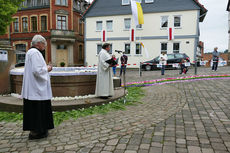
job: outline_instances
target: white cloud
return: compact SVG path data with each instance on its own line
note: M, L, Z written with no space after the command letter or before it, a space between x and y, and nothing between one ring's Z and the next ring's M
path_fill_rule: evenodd
M208 8L208 12L205 18L203 23L200 24L200 31L201 33L200 40L204 42L204 48L206 52L212 51L215 46L219 47L219 51L223 51L226 49L228 49L228 12L226 11L227 5L227 1L225 0L217 0L219 1L213 0L200 0L200 3L204 5L207 10Z

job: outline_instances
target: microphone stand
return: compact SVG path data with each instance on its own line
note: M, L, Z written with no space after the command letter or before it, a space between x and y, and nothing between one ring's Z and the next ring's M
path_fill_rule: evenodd
M125 71L126 68L125 68L123 73L123 77L124 89L124 105L126 102L126 74L125 76L126 71L125 73L126 69ZM126 66L125 64L124 66Z
M126 99L126 77L125 73L127 72L124 71L123 70L125 69L122 70L120 71L123 71L123 82L124 86L123 88L124 90L124 102L123 100L124 104L125 104L127 100ZM124 58L122 56L124 55L120 53L122 52L117 52L122 55L121 56L120 58ZM122 65L124 64L121 64L121 70L122 68L122 66L126 66L126 64Z

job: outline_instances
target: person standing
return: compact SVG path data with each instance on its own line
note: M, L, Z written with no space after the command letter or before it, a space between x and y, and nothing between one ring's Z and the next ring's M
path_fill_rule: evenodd
M25 66L24 70L22 90L21 94L23 98L23 131L30 131L29 139L38 139L43 138L48 136L48 130L54 128L53 117L51 105L51 101L52 95L50 79L49 72L52 71L52 66L47 65L41 53L46 49L47 43L44 37L40 35L35 35L32 40L32 46L26 54Z
M113 73L115 77L116 75L116 69L117 65L114 65L112 69L113 69ZM113 60L116 61L117 60L115 56L116 55L112 55Z
M219 53L217 50L218 50L218 47L215 47L213 52L212 55L213 57L212 58L213 62L212 71L217 71L217 70L219 59L220 54Z
M181 70L180 68L180 74L186 74L188 70L188 67L184 65L186 65L186 62L189 62L185 59L182 59L180 65Z
M123 54L121 57L121 63L120 76L122 75L122 71L123 72L125 76L127 62L128 61L128 57L127 56Z
M167 54L164 52L162 52L160 56L159 64L161 65L161 75L164 75L165 69L165 67L167 63Z
M98 57L98 70L97 74L96 89L96 93L95 91L96 96L101 98L106 99L109 97L114 95L113 81L112 76L112 72L111 67L113 67L113 65L108 64L106 61L111 59L111 57L109 53L110 49L110 44L106 43L104 45L103 43L102 49L99 54Z

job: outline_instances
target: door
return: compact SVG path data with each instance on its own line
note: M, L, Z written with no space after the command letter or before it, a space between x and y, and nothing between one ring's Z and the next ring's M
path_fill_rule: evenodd
M68 50L66 49L57 49L56 56L57 66L62 66L60 65L62 61L63 62L64 62L66 67L67 65L68 67Z

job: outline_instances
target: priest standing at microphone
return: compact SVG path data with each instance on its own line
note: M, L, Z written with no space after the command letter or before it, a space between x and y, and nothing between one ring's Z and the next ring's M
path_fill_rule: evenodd
M111 59L111 55L109 54L110 48L110 44L106 43L104 45L103 43L102 49L99 54L98 57L98 70L97 74L96 91L96 96L101 98L106 99L109 97L112 97L114 94L113 80L112 75L112 71L111 67L114 66L106 62L107 61Z

